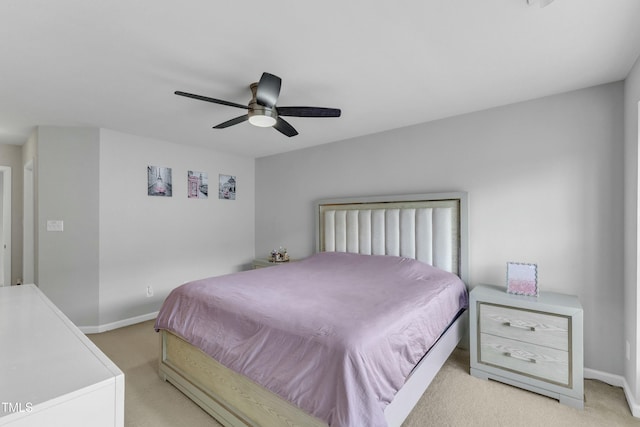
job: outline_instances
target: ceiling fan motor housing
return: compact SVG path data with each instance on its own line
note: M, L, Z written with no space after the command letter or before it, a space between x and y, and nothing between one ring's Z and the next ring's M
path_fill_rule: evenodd
M259 104L256 99L256 94L258 83L251 83L250 87L252 94L252 98L249 103L248 108L248 119L251 124L261 127L271 127L276 123L278 116L276 108L270 108Z

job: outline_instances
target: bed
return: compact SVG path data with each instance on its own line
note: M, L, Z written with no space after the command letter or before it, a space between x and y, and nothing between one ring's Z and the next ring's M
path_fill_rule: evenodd
M466 331L467 238L467 193L440 194L325 200L316 203L316 231L317 253L302 261L279 267L245 272L192 282L175 289L165 302L156 322L161 338L160 374L225 426L400 426ZM330 305L343 306L343 311L328 312L329 294L335 291L341 296ZM307 296L307 301L292 303L282 299L296 293ZM424 301L430 308L416 310L416 319L409 307L422 305ZM391 364L381 363L393 353L400 357ZM216 320L207 318L211 305L216 313ZM438 319L429 317L435 310L444 316ZM352 325L355 329L342 333L344 324ZM293 335L294 342L289 341L284 335Z

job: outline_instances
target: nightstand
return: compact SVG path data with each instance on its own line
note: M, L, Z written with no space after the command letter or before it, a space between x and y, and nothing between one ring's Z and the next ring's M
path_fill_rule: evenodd
M505 288L494 286L477 286L470 292L470 374L476 377L495 380L557 399L564 404L581 409L584 405L583 352L583 309L576 296L541 291L538 297L508 294Z
M276 266L280 265L287 264L294 261L290 260L285 262L273 262L271 261L267 258L260 258L258 259L254 259L252 263L253 268L256 269L267 267Z

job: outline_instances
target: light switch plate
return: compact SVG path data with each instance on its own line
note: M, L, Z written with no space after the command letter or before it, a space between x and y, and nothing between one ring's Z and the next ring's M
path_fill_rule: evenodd
M47 231L60 232L62 232L64 227L63 220L47 220L46 227Z

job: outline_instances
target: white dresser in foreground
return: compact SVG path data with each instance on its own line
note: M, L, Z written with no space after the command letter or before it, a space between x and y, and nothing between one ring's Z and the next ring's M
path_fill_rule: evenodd
M493 286L476 286L470 294L470 371L473 376L486 379L492 379L558 399L561 403L582 409L584 405L583 352L583 309L576 296L541 291L538 297L508 294L505 288Z
M124 373L102 353L34 284L8 287L0 287L0 426L20 427L53 426L76 427L94 426L105 427L124 427Z

